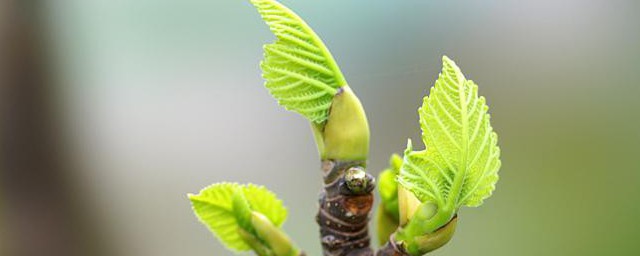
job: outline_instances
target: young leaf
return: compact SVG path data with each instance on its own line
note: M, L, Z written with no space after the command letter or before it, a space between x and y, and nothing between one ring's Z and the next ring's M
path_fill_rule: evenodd
M291 10L274 0L251 0L252 4L256 7L260 14L277 38L274 44L264 45L264 61L260 64L266 81L265 85L273 96L278 100L279 104L287 109L301 114L314 123L322 123L327 119L332 100L338 88L346 85L346 81L329 51L312 29L297 15Z
M479 206L485 198L489 197L494 189L498 177L497 173L501 163L499 159L500 151L497 145L497 136L490 124L488 109L484 98L477 95L478 86L472 81L467 80L453 61L443 56L443 69L429 95L424 98L423 104L419 111L422 136L426 149L422 151L413 151L410 142L407 148L399 178L399 182L411 191L423 202L430 201L445 209L451 209L455 212L461 205L472 206Z
M254 233L254 228L251 220L252 212L257 212L263 215L276 227L281 227L286 218L287 212L281 201L276 197L274 193L261 186L251 184L245 185L241 185L234 183L218 183L207 187L200 191L198 195L189 194L193 209L200 221L209 228L212 233L221 240L224 245L235 251L245 251L251 248L242 237L238 230L242 229L249 233Z
M381 198L381 204L384 208L384 210L394 218L396 222L399 221L398 198L398 185L396 179L402 164L402 159L398 154L393 154L389 161L389 167L382 172L380 174L378 178L378 188Z
M193 210L200 221L207 226L212 233L227 247L235 251L248 251L250 248L238 234L239 225L233 210L233 202L232 200L234 192L240 185L233 183L218 183L205 188L197 195L189 194L189 198L191 201Z
M381 198L381 202L377 210L376 218L377 220L378 242L381 245L387 242L391 234L396 231L396 230L399 225L399 212L398 189L398 185L396 179L402 164L402 159L398 154L393 154L389 161L389 167L380 173L378 177L378 189Z
M251 233L255 233L251 222L251 218L252 210L250 205L242 190L242 187L238 186L240 187L235 188L234 192L232 196L232 203L234 216L239 226L243 229Z
M267 217L276 227L281 227L286 219L287 215L287 210L283 205L282 201L278 199L274 193L268 190L264 186L260 186L252 184L247 184L249 185L244 186L243 190L246 197L252 210L260 213Z
M376 211L376 217L377 239L379 245L383 245L388 242L390 237L397 229L399 225L397 220L396 220L386 212L383 206L379 205Z

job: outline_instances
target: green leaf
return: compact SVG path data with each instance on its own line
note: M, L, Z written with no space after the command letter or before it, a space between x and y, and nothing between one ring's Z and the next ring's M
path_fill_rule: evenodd
M477 93L478 87L473 81L467 80L453 61L443 56L443 69L429 95L424 98L423 104L419 111L422 136L426 149L421 151L413 151L410 141L405 153L403 165L398 181L413 193L423 202L431 201L437 204L439 208L455 211L461 206L479 206L492 192L498 179L497 173L501 163L499 159L500 151L497 145L497 136L490 124L490 118L484 97L479 97Z
M297 15L291 10L274 0L251 0L252 4L256 7L260 14L277 38L274 44L264 45L264 61L260 64L266 81L265 85L273 96L278 100L279 104L287 109L301 114L312 122L319 123L326 121L333 98L338 88L344 86L346 82L331 54L321 40L309 26Z
M233 183L218 183L205 188L197 195L190 194L189 198L191 201L193 210L200 221L209 228L210 231L228 248L235 251L248 251L250 248L243 240L238 233L239 225L233 210L233 194L240 185Z
M286 219L287 215L287 211L283 204L283 202L277 198L277 196L272 192L268 190L263 186L260 186L252 184L249 184L243 187L244 194L247 199L252 210L260 213L267 217L276 227L281 227Z
M254 235L254 228L251 220L252 212L258 212L263 215L276 226L280 228L286 219L287 212L281 200L277 199L274 193L262 186L258 186L253 184L241 185L234 183L218 183L207 187L200 191L198 195L189 194L188 197L192 203L192 207L199 220L226 246L230 249L236 251L247 251L251 247L244 241L239 232L242 229Z
M236 219L240 227L245 230L254 234L254 230L251 221L251 216L252 210L247 199L244 194L241 186L238 186L234 191L232 198L233 212Z
M378 244L383 245L387 242L392 234L398 229L399 223L397 219L390 215L386 212L383 205L381 203L376 211L376 223L378 239Z
M398 186L396 178L399 173L402 163L402 159L398 154L393 154L389 161L389 167L382 172L380 174L378 178L378 188L381 198L381 204L386 212L392 216L397 221L399 221L398 198Z
M402 164L402 159L398 154L393 154L389 161L389 167L380 173L378 179L378 188L381 198L381 203L378 208L376 216L377 222L378 240L380 245L381 245L387 242L391 234L396 230L399 225L399 212L398 189L398 185L396 179Z

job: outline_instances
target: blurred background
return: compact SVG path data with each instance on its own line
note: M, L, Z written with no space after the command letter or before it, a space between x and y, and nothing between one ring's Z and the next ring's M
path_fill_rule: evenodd
M193 215L186 194L220 181L253 182L267 186L282 198L291 213L284 228L309 255L321 255L315 219L317 193L321 185L318 159L309 126L301 116L281 110L262 85L258 64L262 57L262 45L275 40L248 0L140 0L134 1L63 0L57 1L0 1L0 255L114 255L118 256L231 255ZM375 175L387 165L389 154L403 151L408 137L420 142L417 108L440 71L442 54L455 60L467 77L477 82L489 105L494 129L498 131L503 163L496 192L481 208L463 208L456 237L434 255L640 255L640 160L640 15L639 1L414 1L282 1L305 19L325 41L367 111L372 134L369 170Z

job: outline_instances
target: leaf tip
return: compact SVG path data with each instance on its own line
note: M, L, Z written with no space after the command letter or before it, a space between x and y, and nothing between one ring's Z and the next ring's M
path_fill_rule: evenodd
M445 55L443 55L442 60L443 64L442 71L441 75L446 75L451 76L454 80L455 78L454 82L460 83L464 83L466 79L464 75L461 70L452 59ZM432 87L432 91L434 88L436 87Z
M459 69L455 62L447 56L445 55L443 55L442 60L443 64L443 68L449 68L457 70Z
M403 159L401 156L395 153L393 153L389 161L389 165L397 172L401 167Z
M250 3L254 5L257 5L265 1L263 0L249 0Z
M404 154L403 158L403 162L404 160L412 151L413 150L412 141L413 140L409 139L407 140L407 144L406 148L403 153Z

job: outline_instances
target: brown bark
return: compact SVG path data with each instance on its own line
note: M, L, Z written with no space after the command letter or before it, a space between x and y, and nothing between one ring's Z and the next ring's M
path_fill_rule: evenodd
M370 246L370 238L368 232L369 213L373 204L373 196L371 192L375 186L373 176L363 173L365 161L345 161L323 160L322 169L324 173L324 187L320 195L319 204L319 210L316 220L320 227L321 239L323 250L325 256L374 256L373 252Z
M395 240L394 236L392 235L387 243L381 248L376 252L376 256L408 256L410 255L403 251L401 246L396 243Z
M79 250L73 246L74 234L70 227L74 225L69 211L70 201L67 193L61 185L65 182L62 178L63 167L59 160L55 136L50 128L54 126L51 114L48 95L50 88L46 79L47 75L44 65L43 38L38 14L40 1L8 1L2 3L0 17L2 26L0 48L0 155L0 189L2 217L2 232L6 232L6 250L0 254L17 255L80 255Z
M381 248L376 252L376 256L409 256L409 254L408 254L401 249L403 247L401 247L394 242L393 241L389 241Z
M59 133L55 113L55 103L51 93L55 90L48 68L49 64L44 15L45 1L34 0L30 1L11 0L0 2L0 255L18 255L25 256L46 255L51 256L106 255L96 241L93 230L79 210L77 201L67 176L69 167L64 158L62 138Z

